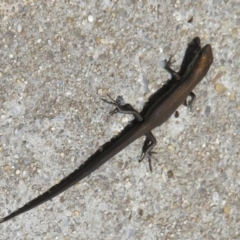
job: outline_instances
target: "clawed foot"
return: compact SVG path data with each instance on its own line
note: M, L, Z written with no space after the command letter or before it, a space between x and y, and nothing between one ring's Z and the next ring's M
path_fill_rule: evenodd
M152 155L157 153L152 151L148 151L146 152L142 152L141 156L139 160L139 162L142 162L145 157L147 157L149 164L149 169L152 173Z
M176 61L172 61L172 54L167 61L165 58L164 63L164 65L165 63L164 68L167 69L171 68L171 65Z
M110 111L110 113L111 115L121 112L122 108L122 106L124 103L123 97L122 96L118 96L116 100L115 100L108 94L107 93L108 98L112 101L109 101L105 99L101 98L102 100L103 101L107 103L115 106L116 108L114 110Z

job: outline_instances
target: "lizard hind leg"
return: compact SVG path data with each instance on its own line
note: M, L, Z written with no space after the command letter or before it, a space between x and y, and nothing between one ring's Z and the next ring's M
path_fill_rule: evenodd
M152 151L152 150L156 144L157 141L156 140L154 136L150 131L147 135L146 133L146 138L142 147L142 151L141 156L139 160L140 163L146 156L148 158L149 166L150 171L152 172L152 166L151 162L152 158L151 155L157 153Z

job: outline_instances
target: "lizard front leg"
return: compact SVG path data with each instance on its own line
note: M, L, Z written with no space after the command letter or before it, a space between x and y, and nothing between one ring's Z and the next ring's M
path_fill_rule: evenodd
M136 121L140 122L144 119L143 118L140 113L136 110L129 104L121 104L121 101L123 101L122 97L118 96L119 97L115 100L110 97L110 95L106 95L110 98L111 101L110 101L103 99L102 100L107 103L115 106L116 108L112 111L109 113L112 115L117 113L128 114L132 114L134 117Z

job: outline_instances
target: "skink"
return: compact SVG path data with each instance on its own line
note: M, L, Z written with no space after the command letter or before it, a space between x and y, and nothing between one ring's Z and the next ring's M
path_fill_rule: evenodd
M211 45L207 44L202 49L200 46L200 39L197 37L189 44L179 72L174 72L170 67L170 62L166 62L165 69L170 72L172 76L171 80L149 98L148 102L139 114L130 104L121 105L116 101L104 101L113 105L117 108L111 113L120 113L133 114L134 120L127 126L123 130L117 137L113 138L105 144L91 156L77 169L57 184L39 196L29 202L20 208L4 218L0 219L0 223L7 221L53 198L72 186L93 172L110 159L137 139L143 136L146 136L142 149L142 155L141 160L146 156L151 160L151 151L156 144L156 140L151 131L165 122L186 99L190 95L193 97L192 91L195 87L206 75L213 61L213 57Z

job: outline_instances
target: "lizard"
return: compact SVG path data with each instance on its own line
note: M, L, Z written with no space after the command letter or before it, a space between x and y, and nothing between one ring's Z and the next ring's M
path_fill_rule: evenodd
M106 103L114 105L115 109L110 114L120 113L131 114L135 117L120 133L118 136L114 137L103 145L73 172L42 194L27 203L20 208L5 217L0 219L0 223L5 222L40 205L58 195L92 173L106 162L140 137L145 136L145 140L142 148L141 161L146 157L148 157L150 169L151 171L151 165L150 163L152 151L157 142L151 131L162 124L169 119L169 118L182 103L190 107L195 99L195 95L192 91L199 82L204 78L213 62L213 56L211 44L208 44L201 48L200 43L200 38L196 37L189 43L179 71L177 72L171 69L171 57L167 62L165 59L165 69L171 74L171 78L165 85L150 96L149 100L145 105L140 113L135 110L130 104L121 104L110 97L110 101L103 99ZM191 100L187 103L186 99L190 94Z

